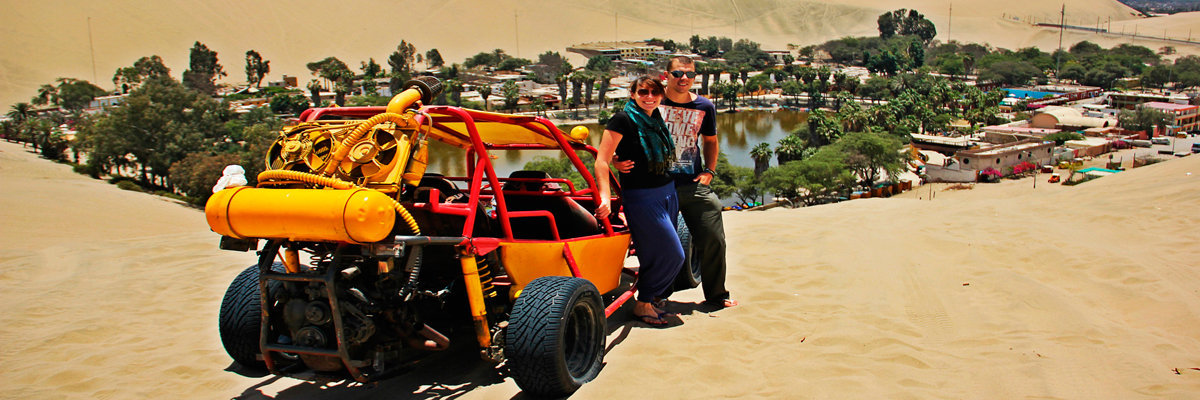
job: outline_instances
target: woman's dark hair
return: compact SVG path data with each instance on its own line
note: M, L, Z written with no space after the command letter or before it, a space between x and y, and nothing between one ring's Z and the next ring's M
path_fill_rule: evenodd
M648 75L644 75L637 78L632 82L629 91L631 95L639 88L643 86L647 86L651 89L661 93L665 92L665 86L657 79Z

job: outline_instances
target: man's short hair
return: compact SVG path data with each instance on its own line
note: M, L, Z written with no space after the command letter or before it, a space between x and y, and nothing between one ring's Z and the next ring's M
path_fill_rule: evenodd
M670 70L676 65L693 65L694 61L690 57L684 56L674 56L669 60L668 65L668 70Z

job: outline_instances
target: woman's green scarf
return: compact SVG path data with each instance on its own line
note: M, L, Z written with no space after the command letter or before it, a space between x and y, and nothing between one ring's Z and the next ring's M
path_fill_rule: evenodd
M637 126L640 143L643 148L649 163L649 170L655 174L663 174L667 172L668 167L676 161L675 146L663 120L659 118L653 118L637 105L635 100L626 102L624 110Z

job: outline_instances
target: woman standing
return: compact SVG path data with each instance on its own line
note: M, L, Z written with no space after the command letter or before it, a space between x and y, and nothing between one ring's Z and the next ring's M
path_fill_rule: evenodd
M684 254L674 225L679 206L673 180L667 171L670 164L675 161L674 144L657 109L662 99L664 88L661 82L651 77L644 76L635 80L630 88L631 100L609 120L602 138L594 165L601 202L595 211L598 218L606 218L612 213L610 201L611 187L608 172L615 154L620 160L634 160L634 168L619 175L623 192L625 216L638 250L637 255L640 265L637 281L637 293L633 315L650 326L665 326L667 313L653 306L652 301L666 291L683 265Z

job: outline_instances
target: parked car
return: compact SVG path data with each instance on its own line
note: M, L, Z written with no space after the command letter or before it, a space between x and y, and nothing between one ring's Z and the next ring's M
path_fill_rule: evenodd
M1138 147L1149 147L1152 145L1151 141L1147 140L1140 140L1134 139L1136 140L1131 140L1129 141L1133 146Z
M1155 137L1151 139L1151 143L1154 144L1160 144L1169 145L1170 143L1169 139L1168 138L1164 136L1159 136L1161 137Z
M1191 151L1193 153L1200 153L1200 142L1198 142L1192 144Z

